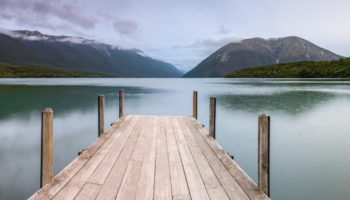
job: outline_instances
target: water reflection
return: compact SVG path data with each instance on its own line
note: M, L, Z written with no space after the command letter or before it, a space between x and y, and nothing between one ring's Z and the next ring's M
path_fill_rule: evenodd
M131 97L135 99L139 98L141 94L153 93L157 93L161 91L160 89L151 89L136 87L112 87L90 86L14 86L10 85L8 86L0 86L0 97L2 105L6 105L7 106L2 106L0 114L0 120L15 114L20 115L24 118L27 118L34 111L40 111L47 107L51 107L55 110L55 115L59 115L71 112L72 111L84 111L90 109L95 109L96 105L96 100L98 95L105 95L108 102L109 103L117 100L118 96L118 92L121 88L127 90L128 96L125 98Z
M254 113L261 112L279 112L293 115L303 113L313 109L325 102L333 100L339 96L332 93L312 91L304 91L294 91L280 92L271 94L261 95L221 95L217 97L225 107L236 110L252 112Z
M25 199L31 194L39 188L40 168L40 130L41 122L40 113L46 107L52 107L54 111L54 130L53 153L54 174L56 174L75 158L78 152L84 148L86 148L97 138L97 96L102 94L106 96L106 121L105 125L107 129L110 123L116 120L118 115L118 91L122 87L83 86L13 86L0 86L0 97L1 101L0 122L0 199ZM128 103L138 101L148 94L156 94L163 91L159 89L151 89L136 87L123 87L127 91L125 98Z
M257 115L264 113L271 115L271 189L272 199L297 200L322 199L350 199L348 192L350 160L346 153L350 151L350 128L346 119L350 119L350 80L336 79L214 79L0 79L0 199L25 199L39 188L40 142L40 112L46 107L52 107L54 111L54 175L62 169L77 156L77 152L89 146L97 137L97 96L101 94L106 96L105 128L108 128L110 123L116 120L118 115L118 89L125 89L125 113L136 114L167 115L190 115L192 111L192 90L198 90L198 120L208 128L209 96L217 96L217 140L223 148L233 154L239 165L256 181L257 168Z

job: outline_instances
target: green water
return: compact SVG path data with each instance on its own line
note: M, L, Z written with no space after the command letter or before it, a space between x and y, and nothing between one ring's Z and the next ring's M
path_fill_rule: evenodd
M77 152L89 146L97 137L97 96L101 94L106 95L106 128L118 118L118 89L125 89L125 114L190 115L192 111L192 90L198 90L198 120L208 128L209 104L209 96L217 96L217 139L221 146L235 156L235 160L253 180L257 180L257 118L259 114L265 113L271 116L271 197L276 200L349 199L350 161L348 154L350 150L350 80L340 79L0 79L0 199L25 199L39 188L40 166L40 112L47 107L52 107L54 111L54 175L61 170L77 156Z

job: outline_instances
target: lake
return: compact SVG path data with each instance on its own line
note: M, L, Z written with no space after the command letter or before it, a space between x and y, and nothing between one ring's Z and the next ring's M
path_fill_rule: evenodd
M328 199L339 200L350 199L349 187L350 173L350 113L350 79L135 79L93 78L89 79L0 79L0 199L26 199L39 188L40 170L40 145L41 111L48 106L54 109L54 131L53 148L54 176L76 157L78 152L87 147L97 138L97 96L102 94L106 96L105 128L109 127L112 122L118 119L118 90L125 89L124 113L129 114L160 115L192 115L192 90L198 90L198 120L208 128L209 110L209 96L217 97L217 128L216 135L218 143L227 151L234 155L236 161L256 183L257 181L257 143L258 115L264 113L271 115L271 198L277 200L293 200Z

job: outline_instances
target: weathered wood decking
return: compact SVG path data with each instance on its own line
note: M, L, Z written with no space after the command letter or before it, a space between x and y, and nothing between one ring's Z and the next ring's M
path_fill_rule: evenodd
M101 199L105 200L112 199L125 200L172 199L217 200L234 199L269 199L231 158L193 117L181 116L150 116L124 115L105 132L86 150L75 159L48 184L35 193L30 199Z

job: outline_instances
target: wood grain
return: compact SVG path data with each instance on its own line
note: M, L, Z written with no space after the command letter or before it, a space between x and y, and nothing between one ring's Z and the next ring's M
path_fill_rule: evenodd
M41 187L51 182L52 178L52 151L53 145L52 147L53 141L53 110L50 108L46 108L42 113L42 118L41 139L41 178L40 187Z
M270 134L270 117L264 114L263 114L259 116L258 141L258 189L262 191L267 195L269 196L270 191L269 184L270 179L269 176L269 165L270 159L269 150L270 152L269 146L270 138L269 140Z
M209 116L209 132L210 136L212 136L215 140L216 136L216 98L214 97L210 97L210 101Z
M119 118L123 116L124 114L124 90L122 89L123 90L119 90Z
M97 138L95 142L86 150L75 159L67 166L63 170L57 174L50 184L48 184L43 187L38 191L32 195L29 199L52 199L67 183L89 160L95 153L109 138L115 130L119 128L127 118L129 117L125 116L113 124L101 137Z
M148 123L149 123L145 130L148 136L146 143L144 155L143 157L141 170L139 180L138 187L136 195L135 200L153 200L154 186L155 178L154 173L155 175L155 164L156 154L157 136L158 128L157 130L158 122L159 117L149 117L150 119Z
M172 124L174 129L175 135L183 165L191 196L192 200L209 200L210 198L205 187L202 179L195 162L193 158L190 150L187 144L182 130L176 118L172 119Z
M171 179L172 193L173 199L181 199L185 200L187 199L191 199L187 183L186 178L178 148L174 133L174 131L171 122L171 117L166 117L166 124L165 122L166 130L166 135L168 147L168 151L169 161Z
M207 142L198 131L197 129L191 129L191 133L197 142L198 145L202 151L209 163L215 174L225 190L230 199L244 199L248 200L249 199L245 193L236 181L227 170L226 168L220 160L219 158ZM187 119L186 124L186 126L190 126L190 123Z
M75 200L94 200L96 197L99 191L100 191L101 185L89 183L86 183L82 189L79 193L74 199Z
M168 153L166 136L165 127L165 120L164 118L160 118L159 120L157 140L156 164L155 177L154 199L157 200L164 199L162 200L168 199L172 199L172 193L169 168Z
M198 93L197 91L193 91L193 116L196 120L197 118L198 110L198 106L197 104L198 100L197 93Z
M241 169L235 161L231 159L231 158L222 148L216 141L214 138L212 138L206 130L202 128L202 126L198 121L191 119L189 119L190 125L191 126L195 127L199 132L206 140L210 146L224 165L228 171L235 179L240 186L250 199L259 200L267 200L269 199L263 192L258 190L256 183Z
M102 94L101 96L98 96L98 137L99 137L103 134L104 130L104 116L105 102L105 98Z
M54 178L51 183L47 184L34 194L30 199L108 199L126 200L130 199L143 200L163 199L184 200L225 200L229 199L246 200L265 200L269 199L246 174L229 156L193 116L148 116L124 115L105 132L88 148Z

